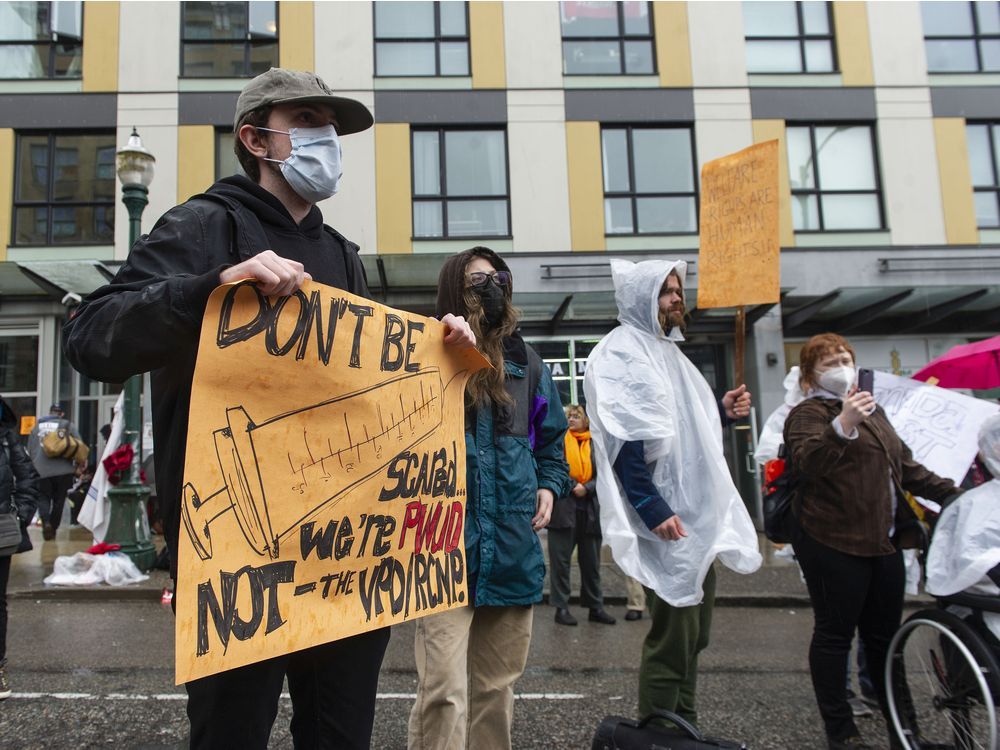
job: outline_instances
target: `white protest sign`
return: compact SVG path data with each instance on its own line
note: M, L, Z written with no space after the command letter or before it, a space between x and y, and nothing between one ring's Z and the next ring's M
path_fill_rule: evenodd
M978 451L978 430L983 421L1000 411L997 404L903 377L876 371L874 382L874 395L877 402L885 411L897 433L911 449L914 459L940 476L950 478L957 484L962 481Z

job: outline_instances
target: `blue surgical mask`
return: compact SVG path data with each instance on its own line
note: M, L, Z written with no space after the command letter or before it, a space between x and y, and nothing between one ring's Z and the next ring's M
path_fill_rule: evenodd
M283 176L294 191L303 199L314 204L337 193L342 172L342 150L334 125L328 125L315 128L292 128L288 131L273 130L268 128L257 128L260 130L289 135L292 149L288 158L283 161L264 157L266 161L279 164Z

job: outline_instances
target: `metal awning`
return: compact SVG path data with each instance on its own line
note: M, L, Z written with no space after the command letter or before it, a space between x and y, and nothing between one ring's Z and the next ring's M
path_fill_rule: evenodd
M46 297L60 301L69 294L83 297L111 280L115 271L103 262L95 260L53 260L51 261L25 261L0 263L0 296L19 297Z
M615 254L592 253L569 256L565 253L509 253L504 256L514 275L514 304L522 313L522 330L529 335L565 335L578 334L601 335L617 325L617 313L608 258L635 256L636 261L664 254L624 252ZM399 254L395 255L362 255L370 288L375 298L391 306L426 315L434 315L438 272L449 254ZM680 255L689 263L688 276L687 304L692 313L686 333L689 337L703 335L732 335L735 324L735 309L697 310L697 289L692 283L696 278L696 259L689 253ZM748 306L747 317L749 324L755 321L774 305Z
M925 286L841 287L822 295L800 296L788 294L782 300L783 328L785 337L800 338L828 331L853 335L881 335L953 333L979 334L996 332L1000 327L1000 285L978 284Z

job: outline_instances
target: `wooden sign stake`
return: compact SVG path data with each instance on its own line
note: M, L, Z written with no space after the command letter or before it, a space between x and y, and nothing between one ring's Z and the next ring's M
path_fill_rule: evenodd
M735 380L733 385L737 388L746 381L744 379L745 371L745 347L746 325L745 306L741 305L737 309L735 319Z

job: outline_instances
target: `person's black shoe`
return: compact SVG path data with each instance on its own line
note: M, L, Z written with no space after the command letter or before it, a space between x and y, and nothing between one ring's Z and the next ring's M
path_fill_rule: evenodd
M631 609L626 611L625 620L628 621L637 621L642 619L642 610L637 610Z
M49 541L54 539L55 535L55 530L51 524L46 521L43 525L43 540Z
M590 609L588 620L592 622L596 622L609 625L612 625L616 623L616 619L605 611L603 608Z
M557 624L569 626L576 626L578 623L577 619L571 614L567 608L556 608L555 621Z

